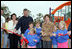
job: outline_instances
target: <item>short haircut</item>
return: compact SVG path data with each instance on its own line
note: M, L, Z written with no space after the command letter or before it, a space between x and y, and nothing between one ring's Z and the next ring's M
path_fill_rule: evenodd
M11 20L14 14L16 17L16 15L14 12L11 16Z
M25 8L23 11L24 13L24 11L28 11L29 10Z
M50 18L50 16L51 15L47 14L42 18L45 19L46 17L46 16Z
M8 16L6 19L6 21L7 23L10 19Z
M31 20L29 23L30 26L30 24L34 24Z
M3 10L3 8L0 9Z
M39 23L40 25L40 21L38 20L37 19L36 24Z

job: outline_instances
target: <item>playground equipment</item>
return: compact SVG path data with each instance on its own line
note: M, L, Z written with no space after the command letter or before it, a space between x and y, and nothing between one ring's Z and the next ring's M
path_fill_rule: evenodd
M56 9L52 9L51 8L49 9L49 13L51 17L51 21L55 23L59 23L60 21L65 21L66 24L66 27L68 29L69 24L71 23L71 19L70 18L68 18L68 16L66 14L69 12L71 13L71 7L70 6L71 6L71 1L68 1L69 2L64 3L57 7ZM55 14L58 12L58 15L56 17ZM65 7L65 9L61 9ZM53 45L52 45L52 48L53 48ZM66 8L67 6L68 8ZM70 14L71 17L71 14ZM69 47L69 44L68 47ZM69 9L67 10L67 9ZM70 10L70 11L69 10ZM59 14L60 13L60 14Z
M71 4L71 1L67 1L69 2L66 2L62 4L55 9L51 9L50 7L49 12L51 13L49 13L51 16L51 21L55 23L59 23L60 21L64 20L66 24L66 27L67 29L71 21L71 19L67 17L69 16L65 15L69 12L71 12L71 6L70 8ZM56 17L55 15L58 11L58 15ZM62 8L66 7L65 8L65 9ZM52 10L52 14L51 12Z

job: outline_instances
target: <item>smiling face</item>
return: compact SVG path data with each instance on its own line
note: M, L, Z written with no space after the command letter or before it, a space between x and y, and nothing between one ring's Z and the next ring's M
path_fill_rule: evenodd
M40 27L40 23L36 23L36 27Z
M2 9L1 11L1 15L3 15L4 11Z
M31 34L36 33L34 28L31 28L29 34Z
M24 16L28 16L28 11L24 11Z
M49 17L47 15L45 18L46 23L48 21L49 23Z
M30 24L29 27L32 28L33 28L33 24Z
M59 27L61 30L64 26L64 25L59 23Z
M62 20L59 24L59 28L61 29L65 29L65 22L63 21Z
M12 17L13 20L16 20L16 16L14 14Z

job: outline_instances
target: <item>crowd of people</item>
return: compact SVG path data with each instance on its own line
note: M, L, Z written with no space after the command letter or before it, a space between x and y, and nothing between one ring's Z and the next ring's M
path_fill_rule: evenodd
M71 35L71 22L68 29L66 29L66 25L64 21L60 21L60 23L58 24L54 24L54 23L50 21L50 15L49 14L45 14L44 18L43 16L44 22L43 22L41 27L40 24L41 24L39 20L36 21L36 25L34 26L33 18L32 17L28 15L28 9L24 9L23 11L24 15L19 19L17 21L17 16L14 12L11 16L11 18L9 18L9 17L5 19L3 16L3 12L4 12L2 8L1 11L1 28L4 28L8 30L5 30L1 29L1 43L2 45L2 40L3 30L4 32L4 41L3 48L7 48L7 42L8 44L8 48L18 48L18 44L19 45L21 46L19 46L21 49L24 45L25 48L53 48L51 47L56 48L68 48L68 45L70 44L71 45L70 41L71 43L71 38L70 40L69 35ZM8 31L9 30L18 34L24 37L28 40L29 43L27 44L24 42L22 47L21 42L22 37L19 36L15 34ZM68 39L69 40L69 44L68 41Z

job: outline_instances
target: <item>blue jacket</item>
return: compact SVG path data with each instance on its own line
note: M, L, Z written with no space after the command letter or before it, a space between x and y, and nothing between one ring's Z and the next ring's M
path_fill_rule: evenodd
M69 36L67 35L63 36L58 36L57 41L60 43L66 42L69 38ZM60 30L59 29L58 34L60 33L65 34L67 34L68 31L66 29L64 30Z
M36 29L36 32L39 38L41 39L41 32L40 34L41 30L41 26L40 28L33 27Z
M52 39L52 43L53 45L57 45L57 39L58 35L54 36L51 36L50 39ZM55 33L54 31L53 33L58 34L58 29Z
M71 31L71 22L68 27L68 31ZM72 38L70 37L69 37L70 39ZM70 34L70 36L71 36L71 35Z
M29 42L28 45L31 46L35 46L37 43L38 42L39 42L39 38L38 38L37 34L31 35L30 34L26 36L26 38ZM37 41L37 42L34 41L33 40L33 39L37 40Z
M27 29L24 34L24 37L26 37L30 31L30 29Z

